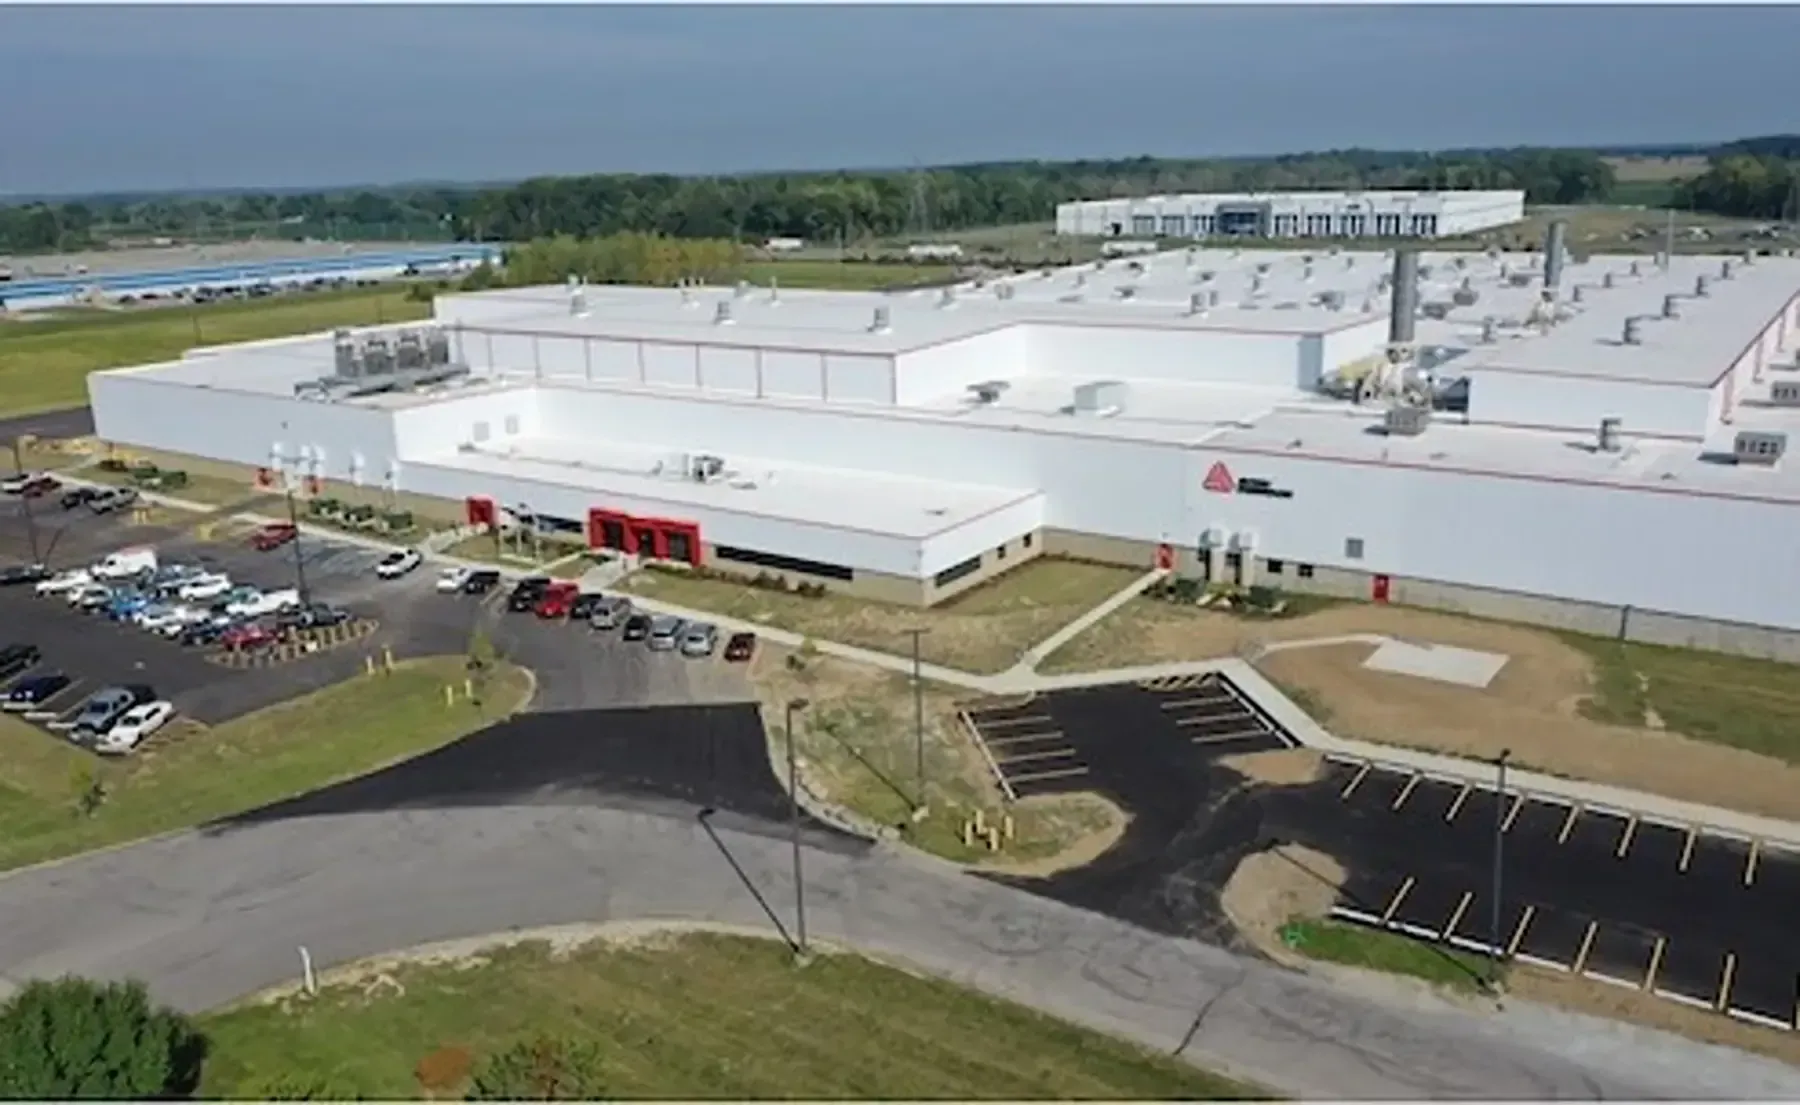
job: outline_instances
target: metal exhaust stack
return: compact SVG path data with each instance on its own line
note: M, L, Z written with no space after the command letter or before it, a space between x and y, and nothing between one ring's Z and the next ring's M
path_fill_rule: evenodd
M1392 279L1392 294L1388 343L1390 347L1410 347L1415 339L1415 323L1418 310L1418 254L1410 249L1402 248L1395 251Z
M1567 223L1562 220L1554 220L1549 225L1546 238L1543 274L1544 287L1553 292L1558 289L1563 269L1567 228Z

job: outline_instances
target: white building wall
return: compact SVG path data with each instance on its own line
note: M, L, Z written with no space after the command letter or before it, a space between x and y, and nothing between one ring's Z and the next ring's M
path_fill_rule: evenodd
M1318 336L1313 343L1317 365L1323 372L1329 372L1381 352L1385 350L1388 328L1387 320L1378 318L1344 327ZM1312 375L1310 364L1307 372L1303 372L1303 377Z
M1519 592L1800 630L1800 592L1787 583L1800 572L1800 507L1790 504L1598 485L1425 470L1394 465L1361 465L1196 449L1186 477L1196 489L1213 462L1224 461L1235 476L1262 478L1294 492L1292 499L1197 492L1188 526L1190 545L1208 525L1257 533L1259 554L1287 561ZM1362 540L1362 558L1349 557L1346 542L1353 537ZM1744 539L1721 544L1720 534L1744 534Z
M896 357L897 403L902 406L914 406L949 395L961 394L972 384L992 380L1011 380L1024 376L1031 367L1034 352L1040 348L1037 328L1025 325L1009 325L1000 330L906 352Z
M1444 192L1395 191L1311 192L1188 194L1072 202L1057 206L1057 234L1145 236L1147 231L1133 222L1140 219L1155 219L1148 235L1205 237L1204 220L1215 215L1222 205L1267 204L1272 216L1298 217L1300 223L1291 236L1338 236L1348 234L1343 216L1363 216L1366 220L1361 236L1376 236L1381 233L1371 222L1375 216L1401 216L1400 234L1415 234L1409 220L1413 214L1436 217L1436 231L1425 236L1442 237L1514 223L1523 218L1524 196L1522 191ZM1329 217L1329 229L1318 232L1305 225L1307 215ZM1182 227L1176 231L1163 220L1180 218Z
M638 516L675 518L698 524L704 542L793 555L891 574L917 576L920 559L920 542L894 536L811 524L651 498L602 494L586 487L543 480L475 473L447 464L412 463L405 466L405 491L453 499L484 494L507 506L526 504L539 513L586 523L589 509L600 508L621 511Z
M1293 335L1132 327L1035 324L1031 341L1036 372L1097 380L1122 378L1277 387L1306 386L1305 335Z
M409 462L453 455L464 443L475 443L491 448L505 445L506 439L536 437L541 431L539 391L534 386L523 385L502 389L487 389L461 397L400 408L391 412L393 441L400 459ZM326 404L308 404L305 410L309 410Z
M834 403L892 405L895 389L895 357L883 355L854 355L832 352L824 354L824 400Z
M1603 418L1620 418L1624 433L1699 439L1710 423L1710 394L1708 388L1555 376L1478 369L1470 374L1469 419L1471 423L1588 431L1596 429Z
M1044 527L1046 518L1046 496L1032 495L1014 503L987 513L955 527L930 536L920 543L918 566L913 573L920 578L931 578L941 571L997 548Z

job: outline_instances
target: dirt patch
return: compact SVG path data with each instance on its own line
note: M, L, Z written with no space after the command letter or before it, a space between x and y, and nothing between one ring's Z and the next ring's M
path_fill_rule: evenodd
M1046 878L1093 863L1119 842L1131 822L1129 815L1114 803L1096 794L1073 794L1054 798L1027 799L1014 807L1015 811L1033 811L1028 815L1048 825L1051 837L1060 843L1058 850L1035 858L1014 859L1004 858L985 867L996 872L1031 878Z
M1286 947L1279 930L1293 917L1325 917L1333 903L1347 874L1335 859L1325 854L1297 845L1285 845L1251 855L1239 863L1221 893L1221 909L1242 936L1260 950L1284 965L1310 968L1311 962Z
M1245 777L1255 783L1276 786L1302 786L1318 781L1324 774L1324 756L1317 751L1305 748L1293 748L1243 754L1223 758L1218 761L1220 765Z
M1702 1042L1726 1046L1766 1056L1800 1066L1800 1034L1764 1027L1660 998L1646 992L1525 965L1517 965L1510 971L1507 989L1509 996L1667 1031Z

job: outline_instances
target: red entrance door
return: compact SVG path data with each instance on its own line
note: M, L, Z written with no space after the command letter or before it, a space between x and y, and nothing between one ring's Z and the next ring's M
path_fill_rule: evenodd
M1378 574L1372 577L1372 598L1374 602L1385 603L1389 601L1390 587L1390 577L1385 574Z

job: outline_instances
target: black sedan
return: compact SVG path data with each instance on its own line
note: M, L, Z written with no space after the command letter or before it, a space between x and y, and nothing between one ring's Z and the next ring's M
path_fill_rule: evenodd
M531 577L521 580L515 585L508 598L507 605L509 611L517 613L532 610L548 589L553 581L547 577Z
M41 652L36 645L17 643L0 648L0 679L10 678L38 663L41 658Z
M351 616L349 612L323 603L314 603L304 607L284 612L276 618L276 628L286 630L299 630L330 627L341 624L349 620Z
M27 711L43 704L72 684L71 676L61 673L54 673L24 680L9 689L0 701L0 708L10 711Z
M0 567L0 586L11 586L29 584L50 578L53 574L47 566L40 564L18 564Z
M70 510L91 503L102 495L101 489L83 486L73 488L65 492L60 499L60 505L63 510Z

